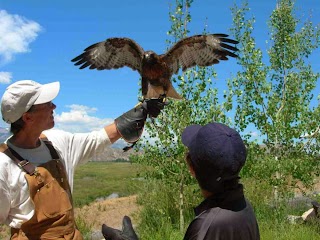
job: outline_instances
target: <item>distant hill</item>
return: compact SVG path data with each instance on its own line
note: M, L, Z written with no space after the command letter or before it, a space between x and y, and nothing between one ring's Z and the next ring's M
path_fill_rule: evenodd
M98 155L99 156L95 156L90 160L93 161L112 161L120 159L123 160L129 161L129 156L133 154L139 154L134 150L130 150L126 152L119 148L109 147L103 153Z

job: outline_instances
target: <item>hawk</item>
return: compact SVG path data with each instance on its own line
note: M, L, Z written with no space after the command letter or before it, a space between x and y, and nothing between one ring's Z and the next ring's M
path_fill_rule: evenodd
M121 68L127 66L133 70L137 70L141 77L141 82L142 94L144 98L158 98L162 96L177 99L182 99L172 85L171 80L172 74L177 74L180 68L184 71L189 68L196 66L209 66L219 63L220 60L228 60L228 57L238 57L234 52L239 50L235 47L228 44L237 44L238 41L228 38L228 34L209 34L207 35L196 35L184 38L175 43L165 54L158 55L153 51L145 51L140 45L130 38L109 38L104 41L96 43L86 48L82 54L71 60L76 66L80 65L80 70L85 68L101 70Z

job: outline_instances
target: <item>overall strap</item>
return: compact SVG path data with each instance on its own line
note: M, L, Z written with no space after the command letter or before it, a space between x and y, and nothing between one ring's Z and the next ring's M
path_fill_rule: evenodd
M0 146L0 151L7 155L10 158L22 169L27 173L30 175L32 175L35 173L36 167L26 159L24 159L15 151L4 143L3 142Z
M22 169L27 173L30 175L32 175L35 173L36 169L36 167L26 159L24 159L14 150L4 143L3 143L1 144L0 145L0 152L2 152L8 156L11 159ZM44 142L49 150L52 158L55 159L59 159L59 155L58 154L54 148L51 142L49 141L48 140L45 135L43 135L42 133L41 138Z
M57 152L53 146L51 142L45 142L45 143L49 150L51 155L52 159L59 159L59 156Z
M43 134L41 134L40 137L46 145L50 152L52 159L59 159L59 156L57 152L52 144L52 142L48 140L46 136Z

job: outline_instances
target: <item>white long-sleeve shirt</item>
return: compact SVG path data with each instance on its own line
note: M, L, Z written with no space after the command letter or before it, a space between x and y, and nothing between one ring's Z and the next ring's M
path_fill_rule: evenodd
M25 178L25 173L21 168L17 166L15 162L3 153L0 153L0 224L4 223L14 228L20 228L22 224L30 219L34 213L34 206L30 196L27 182ZM104 129L87 133L79 133L73 134L59 130L52 129L43 132L56 149L66 169L71 189L73 189L73 181L75 168L78 164L85 163L95 154L103 151L107 146L112 145L107 134ZM51 160L50 152L42 141L41 144L38 148L32 149L22 149L14 146L7 140L7 144L15 150L19 155L28 160L36 166L47 161Z

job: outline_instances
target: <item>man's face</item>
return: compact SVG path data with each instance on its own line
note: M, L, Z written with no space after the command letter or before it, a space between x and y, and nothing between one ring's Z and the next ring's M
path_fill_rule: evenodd
M42 131L53 128L54 126L54 122L53 111L56 107L56 105L50 101L50 102L45 103L32 106L32 109L30 109L29 113L32 114L33 122L34 125L40 128L41 128Z

